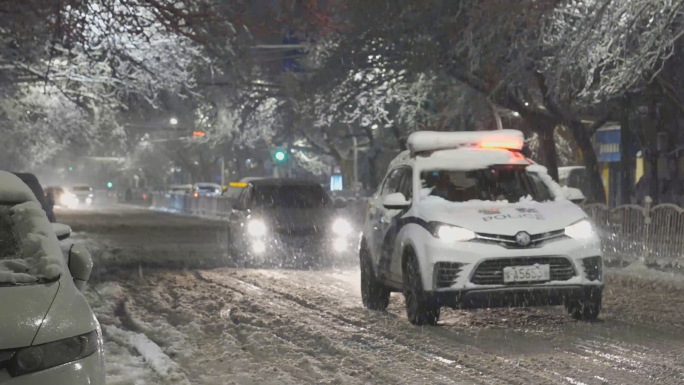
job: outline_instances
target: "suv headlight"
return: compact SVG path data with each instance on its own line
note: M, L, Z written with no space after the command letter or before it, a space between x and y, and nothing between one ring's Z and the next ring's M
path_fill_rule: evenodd
M10 375L14 377L36 372L44 370L88 357L100 349L101 345L101 338L96 330L86 334L41 345L33 346L17 350L8 364L7 368Z
M433 232L435 236L446 241L457 241L462 242L471 240L476 238L476 234L472 231L464 228L448 225L440 224L436 226L434 232Z
M341 218L339 218L334 221L332 226L332 230L336 235L341 236L345 236L349 235L352 231L352 227L350 223L346 220Z
M249 234L256 237L260 237L265 235L267 230L266 226L263 221L254 219L248 222L247 226L247 230Z
M564 232L566 236L576 239L589 239L594 236L594 231L592 225L587 219L583 219L565 228Z

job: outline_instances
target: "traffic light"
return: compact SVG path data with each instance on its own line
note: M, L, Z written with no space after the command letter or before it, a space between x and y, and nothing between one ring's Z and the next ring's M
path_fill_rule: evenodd
M107 188L109 189L113 188L113 183L109 181L108 183L107 181Z
M73 171L73 167L68 167L69 172L70 171Z
M283 162L285 161L287 157L287 153L283 150L281 149L279 149L275 151L273 155L275 161L279 163Z

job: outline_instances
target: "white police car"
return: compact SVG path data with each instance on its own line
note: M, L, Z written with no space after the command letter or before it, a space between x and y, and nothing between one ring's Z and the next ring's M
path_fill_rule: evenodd
M523 134L515 129L483 132L416 132L408 138L409 150L402 153L392 162L379 190L372 199L361 239L360 256L363 305L370 309L383 310L388 306L390 292L402 292L405 297L407 316L414 325L434 324L438 321L442 305L457 308L481 308L521 306L564 305L574 319L595 320L600 312L603 284L600 242L583 210L567 199L573 190L559 187L547 174L546 170L521 154Z

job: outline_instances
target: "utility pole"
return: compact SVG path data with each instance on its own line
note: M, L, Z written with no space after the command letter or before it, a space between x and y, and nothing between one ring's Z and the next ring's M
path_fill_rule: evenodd
M221 175L220 179L221 183L221 187L225 185L225 157L226 156L222 155L220 161L220 169Z
M353 146L353 166L354 170L353 177L353 186L352 190L356 191L358 184L358 144L356 136L352 136Z

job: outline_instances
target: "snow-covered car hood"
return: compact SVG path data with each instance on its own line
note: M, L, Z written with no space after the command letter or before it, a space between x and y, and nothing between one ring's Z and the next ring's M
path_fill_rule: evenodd
M97 328L98 324L84 296L76 289L69 275L63 275L59 281L46 284L8 286L0 287L0 302L2 306L0 313L0 350L18 348L50 342L91 332Z
M15 286L0 286L0 301L2 305L2 311L0 311L0 350L30 346L42 323L59 289L59 281L47 284L42 284Z
M448 202L443 200L429 199L418 203L418 209L421 217L429 222L440 222L465 228L478 233L483 233L513 236L522 230L532 234L537 234L561 229L586 217L583 210L571 202L566 200L551 201L542 203L534 202L513 203L501 202L473 201L462 203Z

